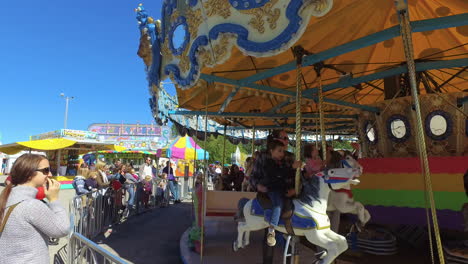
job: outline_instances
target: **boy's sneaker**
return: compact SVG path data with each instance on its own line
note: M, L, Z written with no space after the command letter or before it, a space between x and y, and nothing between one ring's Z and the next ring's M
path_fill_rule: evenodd
M272 247L276 245L275 232L273 231L274 232L269 232L267 236L267 245L271 247Z

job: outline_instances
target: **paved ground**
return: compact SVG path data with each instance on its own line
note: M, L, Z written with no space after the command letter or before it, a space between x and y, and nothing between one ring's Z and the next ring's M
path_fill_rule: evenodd
M147 212L129 219L124 223L114 227L109 237L100 236L95 239L103 247L118 256L131 263L146 264L144 263L173 264L182 263L180 255L179 242L180 238L184 232L192 223L191 210L191 203L187 202L170 206L166 208L158 208Z

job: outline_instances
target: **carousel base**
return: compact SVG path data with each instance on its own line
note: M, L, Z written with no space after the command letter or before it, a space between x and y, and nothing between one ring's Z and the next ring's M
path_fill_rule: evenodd
M182 260L184 264L217 264L221 263L226 264L234 264L242 263L246 264L255 263L253 264L262 263L263 231L251 232L250 243L246 248L240 249L235 253L232 249L232 243L237 236L237 226L232 217L207 217L205 224L206 231L204 252L202 260L199 254L189 248L188 239L188 229L182 236L180 240L180 251ZM428 263L431 261L419 251L401 248L396 255L388 256L377 256L361 252L347 251L338 258L336 264L373 264L377 263L382 264L392 264L397 263L401 264L410 263ZM315 252L304 245L300 244L299 249L300 254L299 263L313 263ZM273 263L282 263L284 242L279 239L275 250Z

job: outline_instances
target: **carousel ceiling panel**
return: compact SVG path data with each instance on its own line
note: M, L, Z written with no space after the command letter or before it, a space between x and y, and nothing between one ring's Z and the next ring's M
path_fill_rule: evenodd
M163 17L161 26L151 20L141 6L138 13L142 35L141 41L139 54L148 66L149 80L159 86L158 80L170 77L176 85L180 107L190 110L204 110L208 92L208 110L216 113L223 107L223 112L248 112L256 109L266 113L280 105L275 111L282 113L294 113L295 108L293 99L297 78L294 66L273 76L267 76L253 83L240 82L238 92L234 92L237 81L294 61L291 46L300 45L310 53L318 54L387 29L398 26L398 19L394 1L356 0L318 0L298 1L294 0L236 1L227 0L187 1L166 0L163 4ZM395 37L381 42L333 57L324 60L320 81L313 66L307 66L302 69L302 89L316 89L306 95L312 100L320 83L325 86L339 82L346 78L355 78L367 76L405 65L405 58L401 37ZM413 33L414 56L417 62L464 59L468 58L468 25ZM325 98L366 105L384 100L384 81L378 78L351 85L341 85L336 89L325 89ZM464 0L441 1L433 0L408 0L408 6L411 22L465 14L468 9L468 2ZM425 71L419 83L421 94L442 85L441 92L456 92L468 89L466 68L458 66ZM215 83L208 86L200 78L201 73L233 80L230 85ZM328 103L323 106L328 111L344 112L356 110ZM181 44L171 42L175 31L182 31L186 35ZM257 86L279 88L281 93L266 89L259 91ZM316 112L317 106L309 102L309 109ZM225 122L223 118L217 118L221 123ZM151 56L160 52L161 56ZM429 89L425 83L430 83ZM232 100L226 104L227 99Z

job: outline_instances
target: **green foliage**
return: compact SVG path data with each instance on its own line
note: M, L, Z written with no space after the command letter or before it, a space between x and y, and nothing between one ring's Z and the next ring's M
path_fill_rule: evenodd
M223 153L223 144L224 136L220 135L216 138L211 135L206 141L206 148L205 145L205 141L198 139L194 137L195 142L202 148L207 150L209 154L209 163L213 163L216 161L222 161ZM226 138L226 143L225 158L223 164L231 164L231 154L235 153L237 145L241 151L245 155L251 155L251 145L242 145L244 144L235 145L231 144Z
M341 141L333 141L333 148L336 149L353 150L352 146L351 145L351 141L343 140Z

